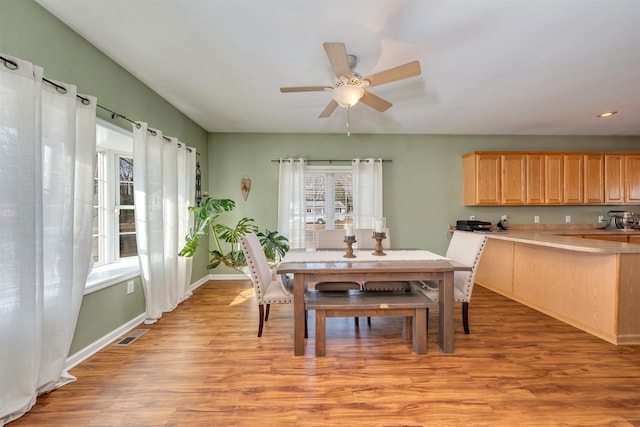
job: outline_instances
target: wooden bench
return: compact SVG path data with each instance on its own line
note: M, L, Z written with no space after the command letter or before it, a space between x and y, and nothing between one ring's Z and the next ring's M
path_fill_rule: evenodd
M400 292L365 292L359 291L329 292L307 291L306 310L316 310L316 336L315 340L316 356L324 356L326 352L326 317L341 317L364 316L370 317L389 316L406 316L405 325L403 329L404 338L408 338L410 328L411 332L413 348L416 354L425 354L427 346L427 308L438 307L438 304L420 293L412 291Z

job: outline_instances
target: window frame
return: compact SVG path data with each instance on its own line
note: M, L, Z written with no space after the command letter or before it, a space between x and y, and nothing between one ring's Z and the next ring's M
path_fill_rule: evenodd
M97 236L100 257L96 263L91 257L92 267L85 288L85 294L110 286L140 275L138 256L120 257L120 243L119 210L124 209L134 209L133 205L120 205L120 157L133 158L133 133L103 120L96 118L96 167L101 168L96 170L98 195L96 200L99 204L93 206L98 208L98 233L92 233L92 238ZM110 132L117 132L111 135L111 139L106 136Z

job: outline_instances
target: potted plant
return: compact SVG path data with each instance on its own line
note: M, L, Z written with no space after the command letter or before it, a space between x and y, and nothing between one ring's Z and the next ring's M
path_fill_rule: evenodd
M256 233L268 259L274 261L285 254L290 248L286 237L279 235L277 231L266 230L262 233L252 218L242 218L232 227L219 222L219 218L222 213L234 210L235 202L230 199L214 199L206 197L199 206L192 206L188 209L194 213L194 225L187 236L185 245L178 255L190 258L196 252L201 237L211 233L214 243L214 247L208 250L210 257L208 268L213 269L222 264L240 271L246 264L243 253L239 246L240 237L252 233Z

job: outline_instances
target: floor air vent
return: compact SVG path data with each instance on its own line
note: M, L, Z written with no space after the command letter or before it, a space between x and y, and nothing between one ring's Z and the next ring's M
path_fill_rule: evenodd
M150 330L148 329L138 329L133 331L129 334L129 335L121 340L114 345L118 346L127 346L129 345Z

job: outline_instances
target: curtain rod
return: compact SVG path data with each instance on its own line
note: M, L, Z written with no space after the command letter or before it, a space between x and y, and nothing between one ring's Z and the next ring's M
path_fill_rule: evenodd
M331 164L333 162L352 162L353 159L304 159L308 162L327 162ZM280 159L272 159L271 162L278 163L282 160ZM382 159L382 162L387 163L388 161L388 163L392 162L392 160L386 159ZM286 159L281 159L284 160L288 160Z
M99 104L96 104L96 106L111 113L111 119L121 118L131 123L136 125L138 129L142 126L139 123L132 120L125 116ZM5 66L11 70L16 70L20 67L16 62L12 60L0 55L0 60L3 61ZM63 86L58 84L42 76L42 80L55 87L57 92L61 94L67 94L67 89ZM78 94L76 94L76 97L81 100L82 105L89 105L91 100ZM157 132L152 129L147 129L152 135L156 136ZM173 141L171 139L163 135L163 139L169 142ZM191 148L187 147L187 150L191 152ZM196 155L200 155L200 153L196 151Z

